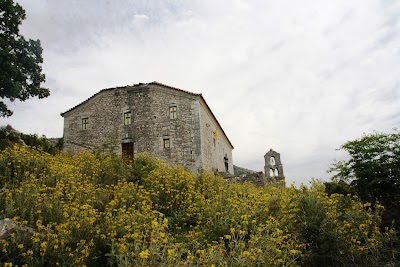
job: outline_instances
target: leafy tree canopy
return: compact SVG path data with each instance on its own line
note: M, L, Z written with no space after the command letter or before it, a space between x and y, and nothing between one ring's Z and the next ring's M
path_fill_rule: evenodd
M356 189L358 193L364 200L373 202L377 200L384 202L385 205L400 201L400 132L390 134L378 133L376 132L372 134L367 134L358 139L345 143L341 148L349 153L350 159L346 161L340 161L333 165L330 171L337 171L335 178L349 182Z
M32 97L46 98L50 95L49 89L40 87L40 84L45 81L45 76L42 72L41 62L43 62L41 45L39 40L27 40L19 34L19 26L26 17L24 9L18 4L13 2L13 0L0 0L0 99L8 98L11 102L17 100L24 101ZM2 100L0 103L0 117L11 116L13 113Z
M377 200L387 208L387 214L391 213L391 210L397 210L397 216L389 216L394 219L400 222L400 217L398 213L398 208L400 208L400 132L395 130L395 133L389 134L375 132L371 134L366 134L360 138L346 143L340 148L348 152L350 159L346 161L340 161L333 165L330 171L335 171L338 173L333 177L334 181L344 181L349 182L352 187L360 198L364 201L373 203Z

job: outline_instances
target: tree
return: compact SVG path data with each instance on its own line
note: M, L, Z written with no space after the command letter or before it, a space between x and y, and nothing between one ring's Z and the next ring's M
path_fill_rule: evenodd
M50 95L49 89L40 87L40 84L45 81L45 76L42 72L41 62L43 63L41 44L39 40L27 40L19 34L19 26L26 17L24 9L18 4L13 2L13 0L0 0L0 95L1 99L7 98L12 102L16 100L24 101L32 97L44 98ZM2 101L0 101L0 117L12 116L13 112L7 108L7 105Z
M359 139L347 142L341 148L349 153L350 159L346 161L340 161L333 165L330 171L335 171L338 173L332 178L348 182L358 195L363 201L373 203L378 201L386 207L386 211L384 215L384 220L388 223L393 219L397 219L397 227L400 227L400 215L398 211L400 208L400 132L396 131L395 133L389 134L375 132L371 134L366 134Z
M333 194L337 194L348 195L348 194L353 195L354 193L350 185L346 182L342 180L333 179L329 182L324 182L325 187L325 191L329 196Z

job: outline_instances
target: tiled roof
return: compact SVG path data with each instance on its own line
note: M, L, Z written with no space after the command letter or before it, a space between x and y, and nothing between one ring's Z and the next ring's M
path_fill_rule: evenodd
M233 146L214 114L203 97L202 94L199 94L191 92L174 87L160 83L156 81L148 83L141 83L135 84L131 86L125 86L110 88L103 89L101 90L97 93L93 95L81 103L66 111L60 114L63 116L67 113L82 105L87 102L91 99L100 94L103 92L112 90L117 89L119 89L131 87L137 87L145 85L155 85L175 90L186 93L192 95L200 97L203 101L213 117L221 130L227 139L229 143L232 147L233 149Z

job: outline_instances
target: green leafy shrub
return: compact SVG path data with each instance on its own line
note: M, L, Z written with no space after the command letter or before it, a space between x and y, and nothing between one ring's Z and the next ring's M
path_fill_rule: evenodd
M60 154L52 155L39 150L16 146L0 152L1 187L0 192L0 218L12 218L16 225L33 227L34 235L19 230L7 239L0 240L0 262L8 265L51 266L255 266L394 266L399 263L397 259L398 253L394 244L398 241L395 230L389 228L381 233L379 226L383 207L377 204L372 211L371 204L361 202L358 198L336 194L326 195L323 184L317 182L310 188L299 188L269 185L263 189L250 184L226 184L222 178L209 173L202 173L195 177L190 171L174 166L167 166L147 155L142 156L135 166L114 155L83 153L75 155Z

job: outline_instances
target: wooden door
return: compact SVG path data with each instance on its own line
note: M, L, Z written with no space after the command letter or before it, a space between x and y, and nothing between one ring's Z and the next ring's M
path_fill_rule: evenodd
M130 143L122 143L122 153L125 158L129 160L133 160L134 156L134 149L133 142L128 142Z

